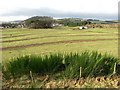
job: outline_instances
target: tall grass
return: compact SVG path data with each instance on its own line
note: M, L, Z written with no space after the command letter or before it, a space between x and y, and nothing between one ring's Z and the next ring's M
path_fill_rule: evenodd
M94 76L94 77L98 76L102 76L107 75L112 73L114 68L115 62L119 61L118 60L117 58L110 56L106 55L108 54L102 55L97 53L99 52L94 52L90 53L86 51L87 52L83 52L81 55L77 54L72 55L71 61L70 61L69 65L66 66L66 70L65 73L66 71L66 76L70 78L79 78L80 71L80 67L82 67L82 76L85 77L89 76L90 77ZM67 58L66 59L67 61Z
M45 57L32 55L30 56L24 56L13 59L3 65L3 74L4 78L8 79L9 76L14 77L14 78L25 74L29 74L30 70L31 71L34 73L38 73L42 75L47 74L53 74L62 71L65 73L65 77L70 78L79 78L80 68L81 66L82 68L82 77L93 76L95 76L108 75L112 73L114 68L115 63L119 60L118 59L112 56L105 54L103 55L100 53L92 51L94 52L91 52L86 51L81 54L76 53L64 54L52 54L48 56L49 55L43 56Z
M24 56L14 59L13 59L7 63L4 64L3 69L3 74L6 74L15 77L20 75L20 76L25 74L29 74L30 70L31 71L34 73L38 73L42 75L48 73L54 73L61 69L63 67L62 58L63 60L62 55L58 54L54 54L54 55L47 56L47 54L44 58L41 56L37 56L33 55L29 56Z

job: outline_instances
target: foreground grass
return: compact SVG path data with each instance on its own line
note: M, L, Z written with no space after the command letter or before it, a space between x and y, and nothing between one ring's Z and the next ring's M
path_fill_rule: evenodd
M101 53L95 52L94 51L90 53L91 52L86 51L81 54L81 55L77 53L63 54L52 54L48 56L49 55L43 56L45 57L32 55L28 56L24 56L20 57L14 59L14 58L10 61L4 64L2 70L3 68L3 75L5 79L15 78L19 76L26 75L28 74L29 76L29 72L32 71L32 73L37 73L42 75L49 74L53 74L62 71L64 71L65 77L70 78L79 78L80 68L81 66L82 68L82 77L88 77L88 76L92 77L108 75L112 73L114 69L115 63L117 63L118 59L114 57L110 56L106 54L102 55Z

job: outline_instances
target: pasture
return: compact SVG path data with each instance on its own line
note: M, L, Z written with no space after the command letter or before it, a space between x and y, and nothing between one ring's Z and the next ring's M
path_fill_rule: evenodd
M6 61L10 60L11 58L20 56L33 54L40 55L47 55L51 53L63 53L76 52L80 53L83 51L88 50L93 51L98 51L98 52L110 54L116 57L118 56L118 30L116 29L108 28L110 29L100 28L91 29L93 28L88 29L78 30L77 31L77 27L57 27L59 28L49 29L26 29L28 28L20 29L4 29L2 32L2 37L0 38L2 42L1 41L0 43L2 43L2 48L0 48L2 51L2 59L3 63ZM73 30L74 29L76 30Z
M57 27L53 29L29 29L25 28L21 29L5 29L2 31L1 42L2 46L0 50L2 50L2 61L3 65L7 66L3 69L3 86L4 88L8 87L23 88L32 88L30 87L39 88L51 88L49 87L56 88L66 88L70 87L72 88L76 87L78 88L82 88L91 87L89 88L98 87L109 87L113 88L114 87L118 87L118 78L114 80L109 79L109 77L104 77L104 75L110 76L109 75L114 72L113 71L115 63L119 59L115 58L118 57L118 31L117 29L109 28L93 28L80 30L76 29L79 27ZM79 78L80 71L80 67L82 67L82 77L84 77L84 80L83 78ZM30 71L34 73L33 74L29 73ZM91 51L98 51L96 52L92 52L91 54ZM110 82L111 84L112 85L108 86ZM88 76L92 77L94 78L89 78ZM80 83L84 82L84 84ZM34 80L31 79L34 78ZM13 61L10 60L12 59ZM78 81L76 80L79 79Z

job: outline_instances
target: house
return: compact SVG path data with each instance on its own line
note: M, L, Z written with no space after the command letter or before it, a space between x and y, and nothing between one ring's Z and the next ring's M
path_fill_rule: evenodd
M56 26L63 26L63 24L60 24L56 23L52 25L53 27Z
M0 26L0 29L3 29L5 27Z
M25 24L20 24L15 27L19 28L25 28Z

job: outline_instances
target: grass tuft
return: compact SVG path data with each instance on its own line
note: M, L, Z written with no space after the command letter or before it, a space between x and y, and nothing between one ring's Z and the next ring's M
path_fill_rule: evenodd
M3 77L6 79L10 79L7 77L11 77L16 78L16 77L24 75L24 74L29 75L29 72L32 71L32 73L37 73L43 75L48 74L52 74L63 71L65 75L65 77L70 78L79 78L80 72L80 67L82 67L82 77L92 77L109 75L109 74L113 73L114 69L114 66L117 61L118 63L118 58L112 57L114 56L106 55L108 54L103 55L100 53L94 51L92 52L86 51L81 54L76 53L64 54L59 54L61 53L55 54L50 54L49 56L47 55L43 57L41 56L32 55L28 56L24 56L16 58L15 58L4 64L2 70L3 68Z

